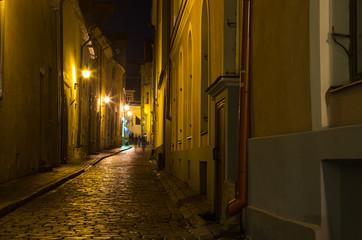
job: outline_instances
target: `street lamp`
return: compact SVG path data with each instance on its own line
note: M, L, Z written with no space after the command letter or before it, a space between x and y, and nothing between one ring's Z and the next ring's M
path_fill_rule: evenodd
M90 77L91 72L88 70L83 70L82 72L83 76L85 79L89 79Z
M87 70L83 70L82 73L84 79L89 79L90 77L91 71ZM87 85L87 82L83 83L81 82L81 78L79 83L74 83L74 88L75 90L77 86L86 85Z
M105 103L109 103L110 102L110 98L108 97L104 97L104 101Z

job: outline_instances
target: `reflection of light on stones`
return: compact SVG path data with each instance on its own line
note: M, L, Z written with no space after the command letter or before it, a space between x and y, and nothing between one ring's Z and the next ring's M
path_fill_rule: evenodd
M133 238L142 239L190 239L184 236L190 236L184 225L180 224L182 217L180 213L174 214L168 209L163 188L156 184L147 162L141 158L143 149L139 151L129 151L125 154L121 154L105 159L83 174L64 184L55 190L31 202L22 208L0 219L0 236L5 229L15 229L10 231L21 233L28 232L29 236L17 237L11 234L7 239L22 239L31 238L31 234L37 238L73 238L86 239L90 238L109 239L113 237L117 239L128 239ZM21 222L14 214L19 214L21 211ZM37 235L41 232L47 232L47 236Z

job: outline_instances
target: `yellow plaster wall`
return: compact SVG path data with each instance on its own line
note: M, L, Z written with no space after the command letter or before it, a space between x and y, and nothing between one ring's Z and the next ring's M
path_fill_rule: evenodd
M49 5L49 2L44 0L40 1L4 0L5 4L4 61L3 98L0 103L0 182L4 182L10 179L23 176L37 171L39 167L41 141L40 124L40 97L41 91L40 74L43 73L45 77L49 77L49 69L51 68L54 74L57 70L55 59L56 39L53 31L55 31L55 16ZM51 158L52 157L51 146L43 146ZM53 110L50 113L53 118ZM57 79L49 79L49 81Z
M223 75L223 48L224 48L223 44L224 20L223 22L224 16L224 1L214 0L209 0L209 20L210 26L209 30L210 38L209 42L210 54L209 58L210 66L210 84L216 80L219 76Z
M81 32L71 4L69 0L65 0L63 4L63 68L65 87L64 85L68 117L68 149L67 158L69 161L73 161L77 158L84 156L85 153L80 152L76 149L77 141L79 112L78 108L79 108L80 101L78 92L80 86L77 87L78 89L74 88L74 83L79 83L79 79L81 75L80 62L80 48L84 41L81 35Z
M252 136L257 137L291 133L311 130L311 114L309 66L309 5L308 1L298 0L292 1L284 0L268 1L252 1L251 56L251 116Z

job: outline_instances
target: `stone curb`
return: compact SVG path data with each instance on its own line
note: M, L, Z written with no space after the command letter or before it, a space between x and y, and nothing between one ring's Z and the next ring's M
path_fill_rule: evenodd
M0 218L11 212L15 210L19 207L30 201L35 198L40 196L51 190L76 177L83 173L100 162L104 159L112 156L124 151L131 149L133 147L128 147L130 148L125 148L118 151L94 160L94 161L79 168L81 168L82 169L76 171L65 177L61 179L44 186L39 190L30 194L29 196L23 198L0 209Z
M163 174L162 171L158 171L157 168L156 162L150 159L148 161L152 169L155 176L161 184L167 193L171 200L178 205L178 208L181 213L183 217L188 223L190 227L188 230L192 236L196 239L217 239L217 236L211 230L206 221L201 218L196 212L199 210L197 206L193 206L192 204L182 203L182 199L185 199L193 195L195 193L187 192L183 192L183 190L188 191L190 189L182 189L175 183L168 179L167 174Z

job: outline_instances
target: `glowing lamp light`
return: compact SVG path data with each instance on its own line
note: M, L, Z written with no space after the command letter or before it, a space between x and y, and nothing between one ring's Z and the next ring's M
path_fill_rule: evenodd
M127 105L124 107L125 111L127 111L131 108Z
M84 78L88 79L90 77L90 73L92 73L88 70L83 70L82 73Z
M109 97L105 97L104 100L105 103L109 103L110 102L110 98Z
M132 112L130 111L128 111L127 114L128 116L132 116Z

